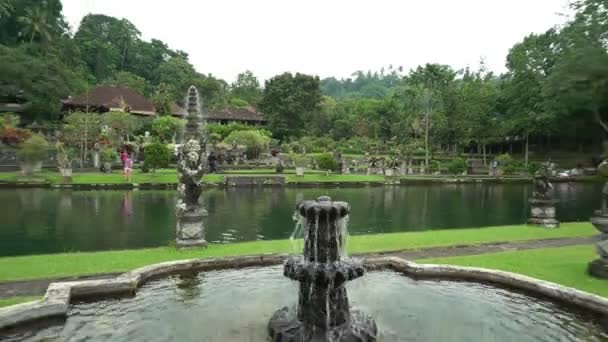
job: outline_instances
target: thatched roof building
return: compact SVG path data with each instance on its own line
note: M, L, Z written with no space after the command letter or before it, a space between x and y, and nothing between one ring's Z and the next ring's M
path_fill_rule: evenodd
M111 111L122 111L144 116L156 116L156 111L154 105L147 98L130 88L122 86L113 86L104 85L96 87L85 93L67 99L62 101L62 111L92 111L101 113Z
M236 122L251 125L264 125L267 121L263 114L258 112L254 107L250 106L244 107L230 107L222 109L210 111L204 115L205 120L210 123L216 123L227 124L232 122Z
M156 108L150 100L132 89L122 86L115 86L103 85L98 86L83 94L62 101L62 110L66 112L75 111L89 111L102 113L110 111L122 111L141 116L157 116ZM266 123L265 117L253 107L248 106L246 107L230 107L218 110L209 111L203 115L205 120L210 123L217 123L226 124L235 122L252 125L262 125ZM186 117L187 111L174 102L171 106L172 115L178 117Z

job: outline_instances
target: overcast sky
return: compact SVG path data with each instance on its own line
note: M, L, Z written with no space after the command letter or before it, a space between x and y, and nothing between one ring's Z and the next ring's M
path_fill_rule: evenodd
M557 13L566 13L568 0L300 0L221 0L212 1L190 0L63 0L65 15L75 31L83 16L89 13L99 13L127 19L136 25L146 40L156 38L165 42L172 48L186 51L190 56L190 60L199 72L213 74L230 82L234 80L239 72L250 69L262 80L287 71L315 74L324 77L347 77L357 70L377 70L390 64L409 69L428 62L448 64L457 69L469 66L476 67L481 57L485 58L488 67L497 72L504 71L505 58L510 47L531 32L543 32L565 20Z

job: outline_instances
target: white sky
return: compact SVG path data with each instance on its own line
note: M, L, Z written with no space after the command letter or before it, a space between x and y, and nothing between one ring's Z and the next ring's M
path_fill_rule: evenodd
M505 71L505 59L510 47L531 32L542 32L564 21L558 14L567 12L567 0L264 0L63 0L64 14L75 31L83 16L89 13L100 13L130 20L142 33L143 39L157 38L174 48L189 52L191 62L200 73L210 73L231 83L238 73L248 69L262 80L287 71L314 74L323 77L346 77L358 70L377 70L390 64L403 66L406 70L428 62L448 64L457 69L469 66L476 67L481 57L485 58L488 68L497 72Z

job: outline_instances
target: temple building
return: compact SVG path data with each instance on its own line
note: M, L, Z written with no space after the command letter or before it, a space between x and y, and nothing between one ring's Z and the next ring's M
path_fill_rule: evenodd
M116 86L102 85L94 88L87 92L74 97L70 97L62 102L62 111L66 112L81 111L86 111L102 113L110 111L120 111L127 112L142 117L153 117L158 115L155 106L149 99L130 88L122 86ZM229 107L221 109L209 111L203 114L206 121L210 123L228 124L234 122L250 125L263 125L267 122L264 116L251 106L244 107ZM173 116L180 117L186 117L186 110L174 102L171 106L171 112Z

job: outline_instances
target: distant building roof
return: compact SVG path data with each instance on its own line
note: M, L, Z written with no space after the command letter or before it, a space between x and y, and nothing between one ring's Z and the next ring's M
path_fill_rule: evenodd
M180 117L184 117L187 115L187 111L176 103L172 103L171 106L171 114L174 116Z
M135 114L151 116L157 115L154 105L142 95L127 87L121 86L115 86L103 85L92 88L89 92L81 94L75 97L71 97L63 101L64 108L77 107L91 107L109 110L123 110Z
M241 122L260 123L264 123L267 121L263 115L263 114L258 112L254 107L250 106L244 107L230 107L218 110L210 111L202 116L205 120L214 121L236 121Z

